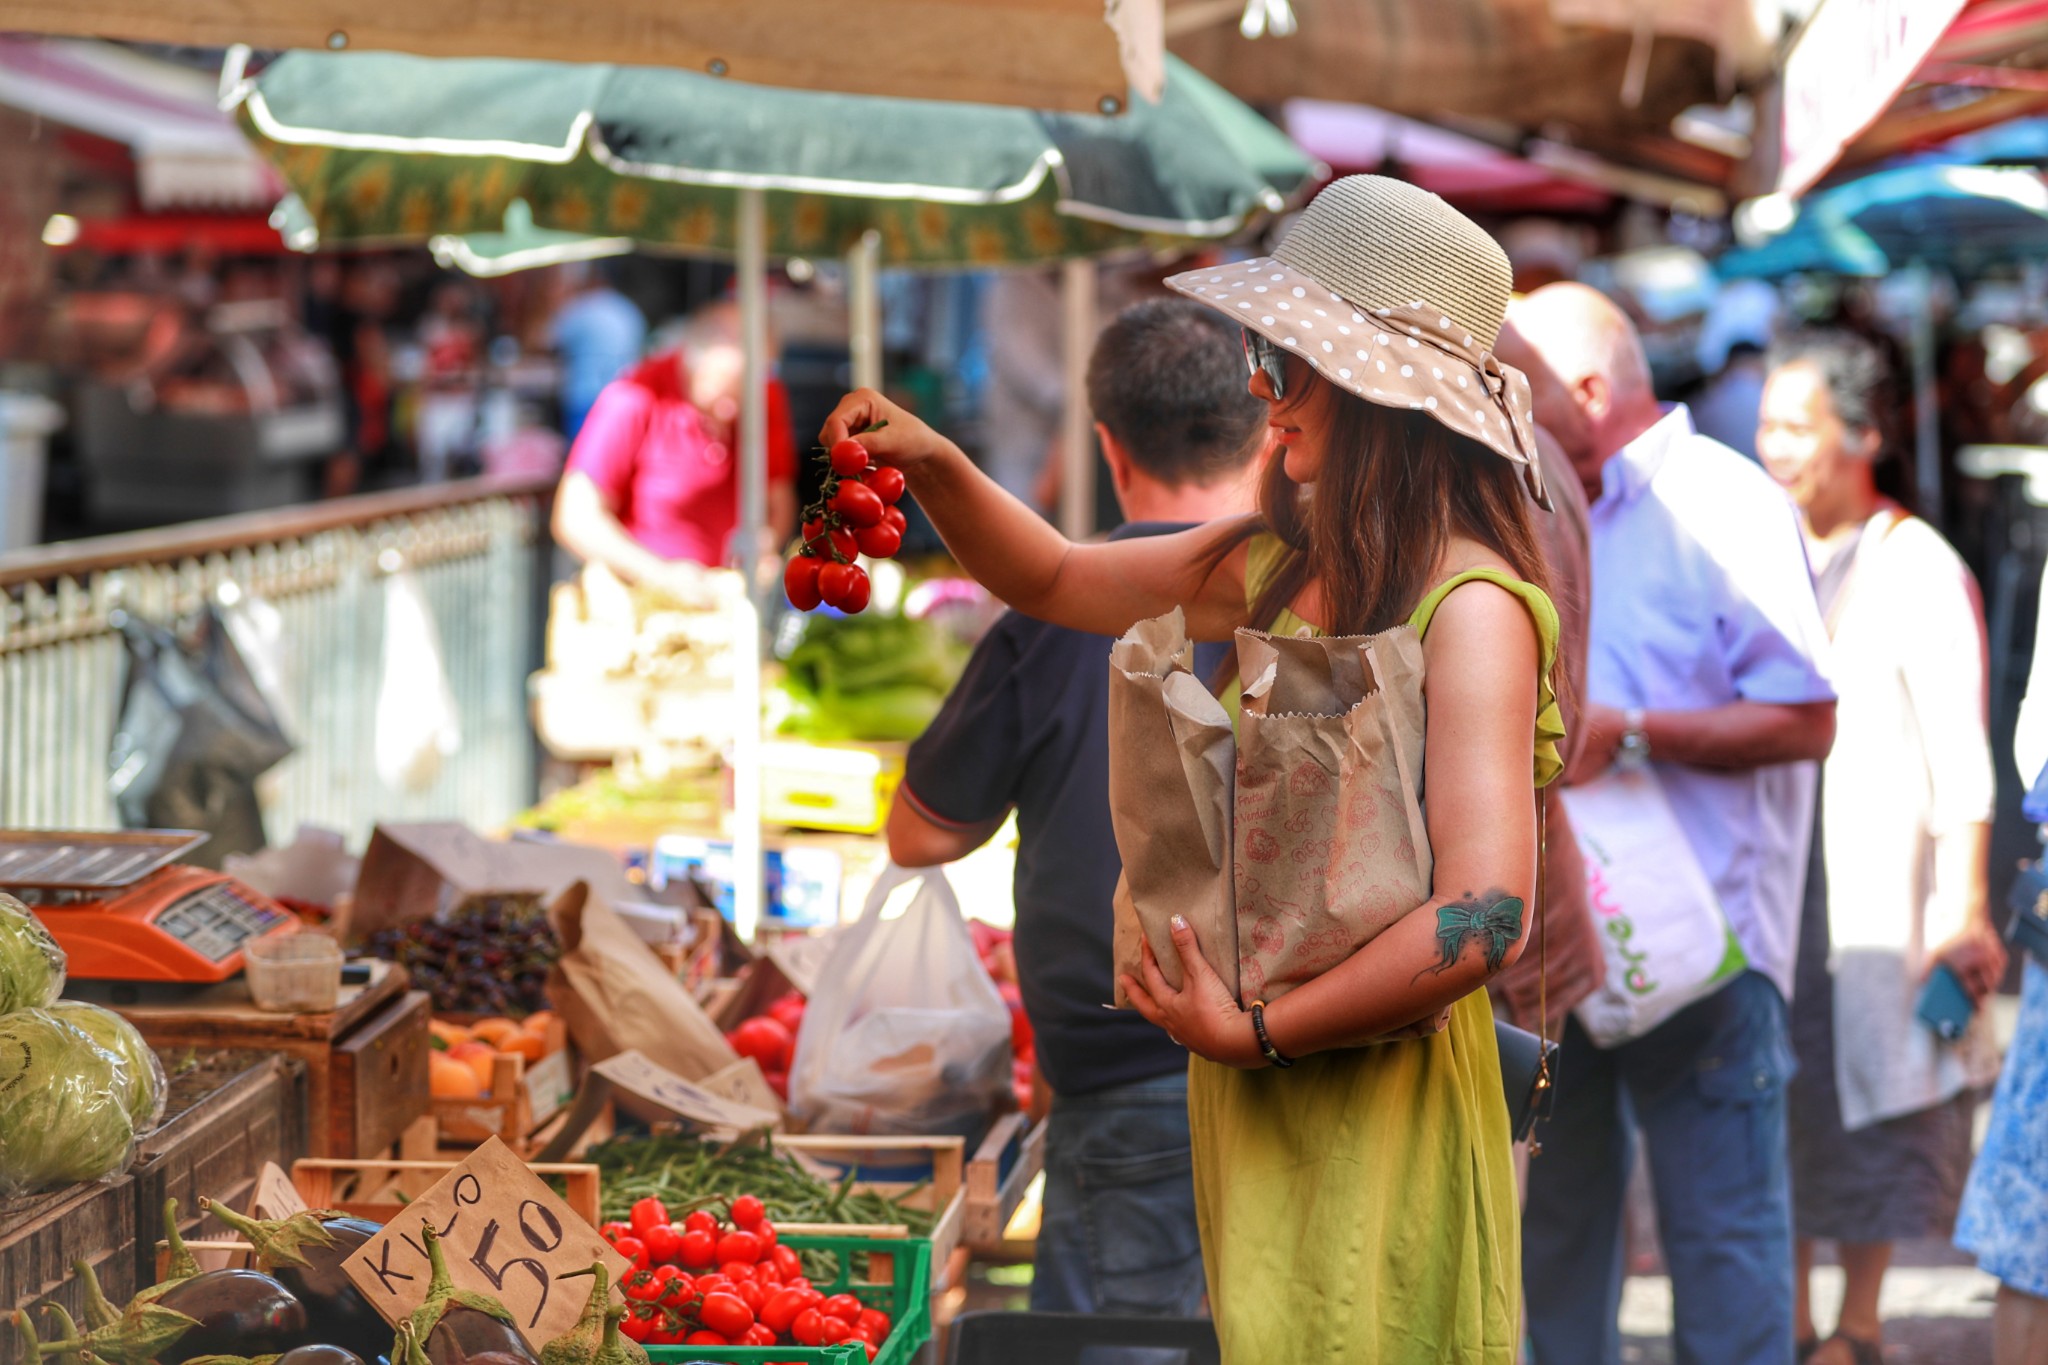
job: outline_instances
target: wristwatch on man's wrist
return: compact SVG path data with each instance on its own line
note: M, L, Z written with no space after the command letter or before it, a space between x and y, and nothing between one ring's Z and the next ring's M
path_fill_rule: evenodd
M1615 751L1615 765L1626 772L1644 768L1650 761L1650 744L1645 728L1646 714L1642 707L1631 707L1624 712L1624 729Z

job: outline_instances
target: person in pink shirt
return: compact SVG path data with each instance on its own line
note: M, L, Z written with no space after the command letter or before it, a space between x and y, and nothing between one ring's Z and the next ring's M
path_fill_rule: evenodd
M650 358L601 390L573 444L556 499L552 528L558 543L585 562L603 565L627 582L656 585L686 604L711 605L706 569L729 567L739 515L738 425L744 371L735 306L717 302L700 309L686 323L678 349ZM777 542L793 530L795 453L786 392L779 381L771 381L768 394L768 525Z

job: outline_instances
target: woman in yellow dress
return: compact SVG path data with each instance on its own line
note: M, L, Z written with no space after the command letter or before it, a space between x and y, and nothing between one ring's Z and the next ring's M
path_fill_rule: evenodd
M1171 990L1154 962L1124 984L1141 1011L1188 1047L1197 1202L1211 1298L1226 1362L1349 1365L1511 1365L1518 1345L1519 1227L1509 1125L1485 981L1520 954L1538 865L1534 786L1556 776L1559 726L1548 679L1557 630L1529 520L1531 498L1544 503L1525 380L1490 354L1510 293L1507 258L1486 234L1434 196L1397 181L1358 175L1332 183L1267 257L1175 276L1168 284L1244 325L1251 391L1267 403L1275 440L1259 514L1168 536L1074 545L980 474L953 443L871 391L848 394L823 429L827 446L854 433L878 461L896 466L964 569L1017 610L1072 628L1110 635L1182 605L1194 639L1228 640L1238 626L1356 635L1409 623L1422 633L1426 668L1425 813L1434 862L1434 893L1336 967L1269 1004L1235 1000L1205 963L1187 925L1175 925L1184 988ZM1427 1036L1373 1043L1449 1007L1449 1026Z

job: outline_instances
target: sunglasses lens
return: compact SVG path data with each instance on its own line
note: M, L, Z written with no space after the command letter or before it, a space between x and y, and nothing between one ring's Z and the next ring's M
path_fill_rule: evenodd
M1285 367L1282 352L1266 337L1247 329L1242 332L1242 342L1249 373L1254 375L1262 372L1267 376L1274 399L1284 398L1285 380Z

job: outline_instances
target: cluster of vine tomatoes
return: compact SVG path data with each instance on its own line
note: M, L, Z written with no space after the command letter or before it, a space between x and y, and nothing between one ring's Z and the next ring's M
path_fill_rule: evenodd
M675 1224L659 1198L645 1198L632 1205L629 1222L607 1223L601 1230L607 1241L635 1267L620 1282L628 1310L620 1328L629 1339L649 1345L750 1346L860 1344L872 1361L894 1325L887 1314L867 1306L850 1293L827 1295L813 1288L795 1251L781 1244L760 1198L747 1194L732 1200L724 1223L708 1210L695 1210Z
M785 569L785 591L792 606L806 612L823 603L850 614L864 610L872 593L867 573L856 561L861 554L874 559L891 558L899 551L907 522L897 505L905 489L904 475L897 468L874 465L861 443L849 436L822 454L829 467L819 500L804 509L801 548Z

